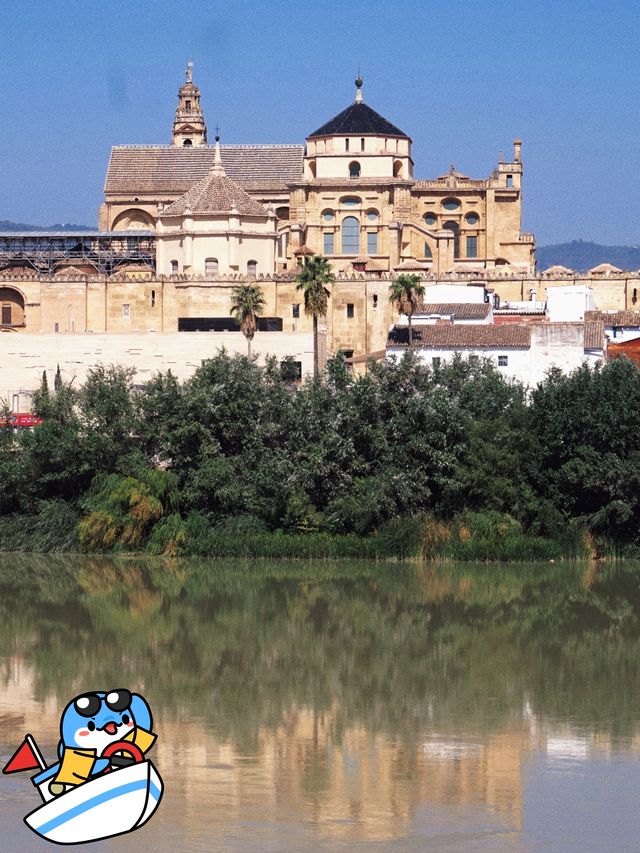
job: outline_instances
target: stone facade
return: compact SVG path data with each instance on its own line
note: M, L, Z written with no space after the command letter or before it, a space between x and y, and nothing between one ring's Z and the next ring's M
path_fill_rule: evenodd
M438 275L458 268L478 271L507 265L529 274L534 269L534 237L521 232L522 181L521 140L515 140L512 161L500 163L487 179L472 179L451 167L450 172L430 180L415 179L410 137L364 102L361 78L356 79L356 101L308 136L305 146L222 146L222 161L228 175L255 199L272 210L278 221L278 251L272 269L262 268L265 273L295 268L297 251L303 246L330 259L337 271L360 255L367 255L379 269L391 272L404 262L417 261ZM185 84L180 90L171 146L117 146L112 152L105 184L105 201L100 213L100 227L105 230L128 228L156 228L164 208L177 200L207 174L206 168L213 163L213 146L206 145L206 127L200 103L200 91L192 81L189 67ZM241 245L237 269L242 270L251 258ZM166 236L158 228L159 249ZM231 233L238 228L230 222Z

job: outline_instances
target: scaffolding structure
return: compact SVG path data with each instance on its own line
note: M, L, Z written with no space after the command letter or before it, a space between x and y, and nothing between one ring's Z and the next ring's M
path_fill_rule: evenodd
M39 273L50 275L68 266L91 267L97 274L112 274L125 265L134 264L144 265L154 272L156 263L155 236L153 231L134 230L113 232L0 232L0 272L9 268L27 266Z

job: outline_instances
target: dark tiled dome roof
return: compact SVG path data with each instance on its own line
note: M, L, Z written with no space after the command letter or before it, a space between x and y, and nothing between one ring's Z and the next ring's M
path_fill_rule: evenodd
M354 102L349 106L311 134L307 138L335 135L359 134L409 138L405 133L363 102Z

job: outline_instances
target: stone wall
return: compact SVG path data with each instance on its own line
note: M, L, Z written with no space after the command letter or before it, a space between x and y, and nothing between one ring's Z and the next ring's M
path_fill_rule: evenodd
M99 364L118 364L136 369L136 382L143 383L156 373L170 370L180 379L188 379L202 362L224 347L230 353L247 354L246 338L239 332L211 333L194 333L82 334L0 334L0 396L16 411L30 411L30 392L40 387L43 371L47 373L49 388L53 388L56 369L59 364L63 380L77 386L82 384L89 369ZM251 349L261 364L267 355L273 355L280 361L287 355L302 363L303 375L313 372L313 342L311 333L256 332Z

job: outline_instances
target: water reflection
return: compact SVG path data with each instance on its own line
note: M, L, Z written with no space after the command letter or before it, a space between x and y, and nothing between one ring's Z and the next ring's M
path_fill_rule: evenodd
M429 831L441 820L446 835L471 821L479 835L506 832L525 837L526 765L534 753L546 756L546 770L579 770L595 758L637 754L640 730L638 723L640 572L632 564L599 572L592 566L425 568L347 564L278 565L118 559L74 559L6 556L0 567L0 749L9 756L23 730L32 732L50 756L55 748L59 713L70 696L82 689L125 685L143 691L154 709L158 732L157 762L168 788L165 803L145 832L145 841L163 849L298 849L303 846L387 842L415 837L423 809L430 808ZM28 783L11 781L17 822L34 803Z

